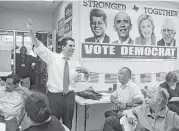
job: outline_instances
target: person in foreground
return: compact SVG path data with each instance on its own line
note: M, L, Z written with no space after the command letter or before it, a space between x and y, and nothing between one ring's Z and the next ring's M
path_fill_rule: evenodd
M27 118L28 116L31 122L31 125L26 129L23 131L69 131L69 130L66 126L62 125L60 121L54 116L51 115L51 111L49 106L49 102L47 96L39 92L37 92L33 91L27 98L26 102L25 103L25 110L27 114Z
M167 107L168 100L169 96L168 92L164 89L159 87L152 91L147 92L147 96L145 104L142 105L129 110L124 112L125 116L122 117L120 122L123 126L123 129L126 131L178 131L179 129L179 116L175 113L169 110Z
M83 67L72 68L74 67L70 59L72 56L75 50L75 42L73 38L69 37L64 38L61 42L62 47L62 51L59 55L55 52L53 52L43 45L43 43L41 42L36 38L32 29L32 22L30 19L27 23L27 24L32 42L35 46L34 50L36 53L47 65L48 78L47 83L48 92L47 94L52 111L53 115L57 117L60 121L61 117L63 121L64 126L65 124L71 131L72 125L72 121L74 112L75 98L75 91L74 93L75 82L78 82L78 78L79 73L84 73L84 74L88 80L88 73L89 74L87 69Z

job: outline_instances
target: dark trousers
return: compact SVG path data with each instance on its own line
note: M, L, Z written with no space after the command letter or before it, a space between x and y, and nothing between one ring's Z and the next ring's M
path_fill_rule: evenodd
M121 125L120 124L120 117L114 116L108 116L105 121L104 126L104 127L103 131L123 131L123 129Z
M69 94L63 95L63 93L54 93L48 92L47 97L48 95L50 105L53 115L57 117L58 119L62 118L63 122L63 124L69 128L71 131L72 125L72 121L74 112L75 98L75 94L72 90L71 92L67 93Z
M118 114L118 110L109 110L111 111L106 111L105 114L105 118L109 117L110 116L117 116Z

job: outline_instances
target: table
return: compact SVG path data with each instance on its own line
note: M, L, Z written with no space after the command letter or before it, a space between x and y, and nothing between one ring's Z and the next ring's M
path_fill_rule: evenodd
M75 131L77 131L77 123L78 109L78 105L86 106L85 107L84 122L84 131L86 131L87 116L87 110L89 109L90 105L98 104L111 103L110 99L110 95L112 94L106 93L99 93L102 94L102 98L99 100L85 99L81 97L76 95L75 97L76 103L76 120L75 124L76 122Z

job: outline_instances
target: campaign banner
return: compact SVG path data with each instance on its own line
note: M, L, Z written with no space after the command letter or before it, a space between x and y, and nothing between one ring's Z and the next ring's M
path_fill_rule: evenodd
M111 1L83 0L81 2L81 6L80 35L81 33L80 39L82 44L81 47L81 54L80 54L82 58L107 58L110 60L114 58L137 59L150 59L148 60L157 59L161 59L176 60L178 57L178 50L177 52L179 37L179 16L178 9L158 7L149 5L139 4L132 4L129 2Z
M84 43L82 43L82 46L81 50L82 54L82 58L122 58L141 59L177 59L177 48L175 47L169 47L147 46L143 46L125 45L102 44Z

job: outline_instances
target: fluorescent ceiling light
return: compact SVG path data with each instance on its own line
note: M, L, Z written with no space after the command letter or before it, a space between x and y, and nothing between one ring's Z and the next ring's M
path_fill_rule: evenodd
M53 2L55 0L44 0L48 2Z

